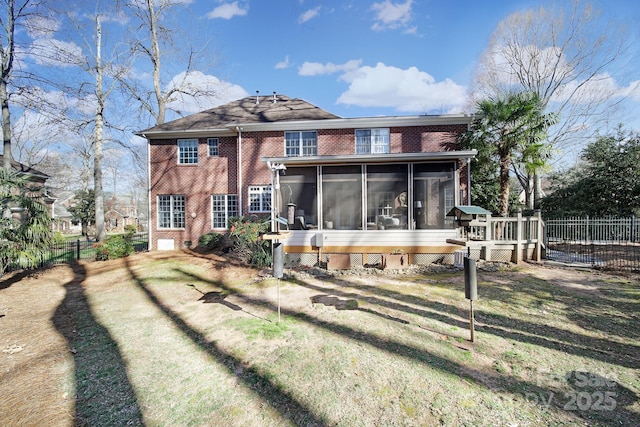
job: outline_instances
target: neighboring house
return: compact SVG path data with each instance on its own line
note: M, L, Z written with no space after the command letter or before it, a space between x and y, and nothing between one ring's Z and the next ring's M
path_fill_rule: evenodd
M74 192L64 190L55 192L55 196L56 200L53 207L54 219L55 220L53 224L54 230L60 232L67 234L79 233L81 232L81 228L80 224L74 224L72 220L72 214L66 209L74 203Z
M402 251L411 254L411 262L419 264L437 261L453 262L453 252L460 247L445 241L458 235L453 223L446 215L455 205L468 204L469 162L476 151L461 150L456 137L467 130L472 118L466 115L434 115L356 118L341 118L304 101L275 94L271 96L252 96L138 132L149 142L150 218L149 216L150 250L181 248L195 244L203 233L226 230L228 217L252 214L271 214L272 205L291 231L283 241L289 263L313 264L333 253L349 253L352 265L378 262L382 253Z
M106 231L110 233L124 233L124 227L128 225L135 225L137 230L139 226L137 210L137 206L135 200L130 197L117 196L114 194L105 204L104 211Z
M50 176L33 168L16 161L12 159L11 163L12 169L21 175L26 175L29 181L33 183L36 188L38 188L37 192L33 196L41 197L41 201L45 204L49 212L49 215L53 217L53 206L55 199L49 195L45 186L46 182L50 177ZM0 164L3 164L3 155L0 155Z

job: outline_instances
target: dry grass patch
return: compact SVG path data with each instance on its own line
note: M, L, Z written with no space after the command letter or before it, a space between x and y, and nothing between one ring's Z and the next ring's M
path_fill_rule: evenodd
M478 271L480 300L476 304L476 343L468 342L468 302L464 298L462 273L458 271L406 274L401 276L351 275L317 277L298 273L280 282L260 277L256 271L218 257L181 252L138 254L121 260L62 267L15 279L0 287L0 325L2 329L0 395L12 397L0 403L3 424L12 425L301 425L594 425L638 425L640 421L639 285L636 279L538 267L492 272ZM278 293L281 305L281 320L277 315Z

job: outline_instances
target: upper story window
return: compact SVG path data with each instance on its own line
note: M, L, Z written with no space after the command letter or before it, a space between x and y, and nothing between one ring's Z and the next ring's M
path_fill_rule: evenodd
M390 152L389 132L389 128L380 128L376 129L356 129L356 154L385 154Z
M185 195L158 195L158 203L157 212L158 218L158 228L185 228Z
M217 138L209 138L207 139L208 147L208 155L211 156L219 156L219 139Z
M317 131L297 131L295 132L285 132L285 153L287 157L308 156L313 156L317 155Z
M198 139L178 139L178 164L198 164Z
M271 185L265 186L250 186L248 190L249 200L249 212L268 212L271 208Z

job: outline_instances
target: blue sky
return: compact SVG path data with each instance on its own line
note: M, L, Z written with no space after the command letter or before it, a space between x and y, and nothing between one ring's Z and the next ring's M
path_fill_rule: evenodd
M181 113L167 113L167 120L217 106L226 102L255 94L270 95L274 92L305 100L342 117L460 113L473 113L473 105L468 101L472 74L496 26L512 13L551 4L552 0L156 0L156 5L166 1L178 5L161 21L170 28L178 52L166 51L163 60L163 84L166 89L186 75L188 49L195 48L195 65L187 79L189 84L215 90L219 96L196 100L178 96L169 106ZM26 70L45 67L44 76L75 82L89 82L82 87L92 89L92 77L87 71L95 28L93 17L99 12L104 16L103 39L105 54L128 46L123 42L139 25L126 7L113 14L113 0L66 0L53 3L72 11L70 21L63 13L40 18L36 25L23 27L17 35L21 42L16 65ZM593 33L613 31L627 24L635 41L621 66L600 70L601 80L587 88L592 99L598 99L597 85L626 98L599 131L608 132L621 122L630 130L640 131L640 13L640 3L636 0L592 0L593 4L614 21L613 28L594 28ZM54 155L54 147L64 154L70 144L79 138L35 110L20 110L19 103L13 103L12 115L15 141L31 142L36 147L46 141L39 153L39 158ZM140 118L137 105L118 97L115 91L107 104L107 119L127 131L110 138L142 149L146 142L132 133L156 124L150 116ZM57 109L62 106L90 117L95 111L95 98L90 94L79 97L53 86L39 88ZM138 59L129 74L149 89L151 80L149 63ZM108 143L109 159L126 159L128 154L117 144ZM574 158L586 140L562 148ZM558 5L571 5L570 0L557 0ZM76 31L75 24L81 24L81 32Z
M273 91L306 100L343 117L389 115L455 113L468 110L467 94L472 72L480 55L486 48L490 35L500 21L515 11L538 6L546 2L526 0L496 1L369 0L349 1L291 0L213 1L193 0L186 5L197 17L195 24L210 35L217 59L215 67L202 73L214 75L228 84L230 99L242 94L254 95L257 89L263 95L270 95ZM611 17L637 25L640 15L640 4L634 0L612 0L595 4ZM621 88L640 78L640 66L631 63L635 69L629 69L615 81Z

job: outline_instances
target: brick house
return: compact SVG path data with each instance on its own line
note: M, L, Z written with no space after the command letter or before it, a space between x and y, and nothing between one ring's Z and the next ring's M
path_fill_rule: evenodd
M45 185L50 176L34 168L21 163L12 159L11 164L12 170L20 175L26 176L28 181L35 191L36 192L29 194L35 198L39 198L41 202L45 205L51 217L53 217L53 207L55 200L49 193ZM0 164L3 164L3 155L0 155ZM21 217L18 213L13 215L17 218Z
M342 118L300 99L275 94L249 97L147 129L137 134L148 140L150 221L150 249L176 249L196 244L202 234L212 231L225 231L229 216L254 214L280 217L282 222L272 222L290 230L283 242L288 263L315 264L334 253L349 254L351 264L377 263L383 253L402 251L409 254L411 263L452 262L456 246L445 242L458 234L447 215L453 206L468 202L469 162L476 152L461 150L456 137L467 130L472 118L466 115L437 115Z
M105 202L104 211L105 223L105 227L108 233L125 233L125 227L132 225L138 229L139 227L137 208L137 204L133 198L124 196L117 196L115 193L110 199Z

